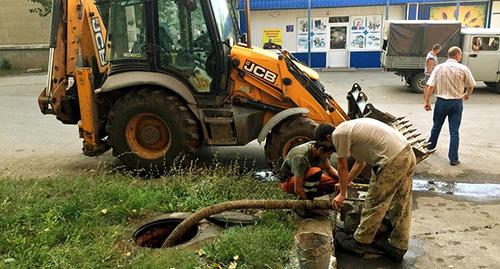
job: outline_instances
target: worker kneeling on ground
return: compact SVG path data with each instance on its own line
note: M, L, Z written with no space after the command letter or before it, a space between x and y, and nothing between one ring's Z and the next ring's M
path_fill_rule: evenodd
M281 167L279 174L282 189L289 193L294 193L303 199L311 199L328 194L333 193L336 183L338 183L338 174L336 169L331 165L329 160L334 150L334 147L321 145L315 141L311 141L295 147L287 154L287 155Z
M333 199L333 207L337 210L343 205L347 190L347 185L360 174L367 163L373 167L373 175L370 181L368 190L361 216L361 222L352 237L340 232L336 233L336 242L342 248L355 255L362 256L375 247L382 250L392 259L401 262L408 248L411 218L412 202L412 179L416 164L416 158L409 143L404 136L389 126L374 119L365 118L347 121L340 124L336 128L328 124L321 124L315 130L315 137L327 146L334 146L338 157L338 172L340 180L340 193ZM391 222L393 229L389 237L373 242L375 235L386 213ZM353 157L356 161L350 172L348 170L347 157Z

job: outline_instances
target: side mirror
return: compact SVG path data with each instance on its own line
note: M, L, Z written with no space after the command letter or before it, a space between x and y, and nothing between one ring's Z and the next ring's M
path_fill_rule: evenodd
M197 5L196 0L182 0L182 3L185 8L190 12L192 12L197 9Z

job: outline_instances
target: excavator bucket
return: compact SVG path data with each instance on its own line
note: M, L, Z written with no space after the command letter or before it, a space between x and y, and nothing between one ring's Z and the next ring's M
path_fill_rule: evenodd
M418 163L425 159L435 151L433 150L427 150L427 139L421 137L421 133L418 133L409 120L405 119L405 117L396 117L388 113L378 110L370 103L368 103L368 99L359 85L356 82L348 93L347 97L348 101L348 115L351 119L367 117L379 120L389 125L400 132L411 144Z

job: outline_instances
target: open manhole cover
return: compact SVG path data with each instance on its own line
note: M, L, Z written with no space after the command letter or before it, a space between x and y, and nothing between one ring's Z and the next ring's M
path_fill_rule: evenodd
M184 220L182 219L160 219L148 223L138 228L133 234L133 239L136 245L143 247L154 248L160 248L164 242L175 228ZM195 237L199 233L199 228L197 224L187 231L178 243L178 244L182 244L189 241Z

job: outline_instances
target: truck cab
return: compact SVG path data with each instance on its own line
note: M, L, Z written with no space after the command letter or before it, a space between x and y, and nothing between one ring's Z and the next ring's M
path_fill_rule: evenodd
M416 92L422 93L425 87L425 78L424 74L425 62L425 56L435 43L439 43L443 47L438 57L439 63L446 61L447 50L452 46L458 46L462 49L463 55L462 63L469 67L476 81L482 81L488 86L493 88L500 94L500 29L470 28L462 28L459 21L427 21L388 21L385 26L384 45L381 61L386 71L393 71L398 75L404 78L409 86Z
M468 66L476 80L485 82L488 86L493 87L500 93L500 29L483 29L472 28L468 29L463 29L461 33L461 45L463 53L462 63Z

